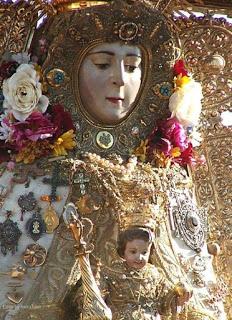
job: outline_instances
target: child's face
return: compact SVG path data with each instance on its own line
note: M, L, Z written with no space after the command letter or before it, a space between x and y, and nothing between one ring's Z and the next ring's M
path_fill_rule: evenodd
M125 259L128 266L136 269L140 269L144 267L148 261L149 259L151 244L141 239L135 239L127 242L124 254L124 259Z

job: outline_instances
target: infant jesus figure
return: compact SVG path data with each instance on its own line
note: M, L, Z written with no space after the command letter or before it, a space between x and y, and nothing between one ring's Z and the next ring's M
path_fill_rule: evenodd
M177 314L177 310L181 308L192 296L192 290L182 283L178 283L174 287L157 268L148 262L152 246L154 236L152 231L148 228L142 227L133 227L121 232L118 239L118 253L122 259L117 261L110 267L103 267L101 271L100 286L101 291L107 304L111 309L114 320L158 320L162 319L162 315L172 315L173 320Z

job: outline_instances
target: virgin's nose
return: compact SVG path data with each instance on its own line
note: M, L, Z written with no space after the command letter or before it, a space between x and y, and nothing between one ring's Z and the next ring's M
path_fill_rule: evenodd
M113 83L114 84L120 87L125 85L125 69L124 64L121 60L120 62L116 63L113 69L113 73L112 77Z

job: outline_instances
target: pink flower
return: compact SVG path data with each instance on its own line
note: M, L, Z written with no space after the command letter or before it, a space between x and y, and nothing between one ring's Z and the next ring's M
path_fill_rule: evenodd
M196 158L196 155L194 154L193 147L187 136L187 134L183 126L178 122L176 118L168 118L167 120L163 120L159 121L151 134L148 138L148 157L149 161L152 161L157 151L163 155L166 159L170 159L172 163L177 163L183 166L189 165L193 166L202 162Z
M7 164L7 168L9 171L13 171L15 166L15 162L13 161L9 161Z
M157 125L151 134L148 138L149 143L149 147L153 149L157 149L164 153L166 156L170 155L170 151L175 147L178 147L181 151L185 150L188 146L188 141L187 136L185 130L181 124L174 118L170 118L166 120L162 120L157 123Z
M170 118L166 120L161 122L159 125L160 129L162 133L163 137L170 141L173 147L179 147L181 151L186 149L188 146L188 141L185 129L184 128L177 120L176 118Z
M11 138L13 142L15 142L16 145L18 149L21 149L28 140L36 142L36 141L46 139L52 137L55 131L55 128L53 124L50 120L50 116L42 113L38 111L34 111L25 121L18 121L12 124L13 133Z

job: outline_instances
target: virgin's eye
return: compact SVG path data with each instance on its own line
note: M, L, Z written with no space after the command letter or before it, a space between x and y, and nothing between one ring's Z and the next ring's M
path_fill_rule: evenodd
M107 63L103 63L99 64L95 63L95 66L97 66L97 68L101 70L105 70L109 68L110 66L111 65Z
M125 67L124 67L126 72L131 73L133 73L136 69L137 67L133 65L125 65Z

